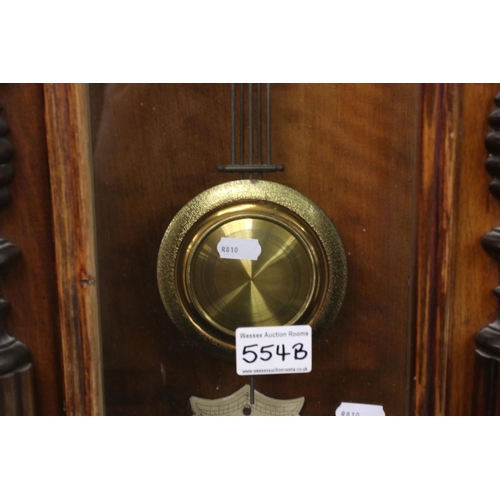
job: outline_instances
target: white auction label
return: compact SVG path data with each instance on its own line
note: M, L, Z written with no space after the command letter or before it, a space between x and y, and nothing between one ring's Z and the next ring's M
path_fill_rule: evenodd
M221 258L227 259L250 260L257 260L262 250L258 240L256 239L232 238L222 237L217 246L218 252Z
M336 409L336 416L386 416L382 406L380 405L362 404L358 403L342 402L340 406Z
M312 328L308 325L293 325L291 326L252 327L241 327L236 330L236 370L238 375L257 375L309 373L312 368Z

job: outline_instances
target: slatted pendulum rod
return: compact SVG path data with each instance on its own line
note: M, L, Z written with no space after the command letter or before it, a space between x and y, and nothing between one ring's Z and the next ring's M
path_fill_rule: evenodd
M244 120L244 84L240 84L240 161L239 165L244 165L244 129L245 125Z
M284 172L284 165L271 164L271 106L270 102L271 96L270 84L266 84L266 151L267 161L263 164L263 117L262 109L263 105L262 90L262 84L257 84L257 109L256 113L257 123L257 155L256 162L254 162L254 114L254 84L248 83L248 163L245 162L245 84L239 85L239 163L236 162L236 84L231 84L231 164L218 166L218 172L239 173L242 180L244 173L249 173L249 178L253 178L253 174L257 173L260 180L264 172Z
M253 133L252 135L253 129L253 114L252 91L252 85L250 82L248 85L248 90L249 112L249 164L252 165L253 163ZM252 179L253 177L253 172L249 172L249 178Z
M231 165L235 165L235 85L234 82L231 86Z
M267 123L266 127L267 137L267 164L271 166L271 109L270 102L271 94L270 85L268 82L266 96L267 100Z
M261 84L259 83L257 87L257 122L258 126L257 137L258 162L259 165L262 165L262 118L261 105L262 107L261 100ZM262 179L262 172L259 172L259 179Z

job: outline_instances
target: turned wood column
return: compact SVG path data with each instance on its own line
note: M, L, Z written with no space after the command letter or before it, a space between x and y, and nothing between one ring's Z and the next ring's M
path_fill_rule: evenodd
M15 415L34 415L33 378L30 350L21 342L14 337L8 332L6 320L6 316L10 306L6 299L0 298L0 416ZM8 123L0 115L0 209L10 203L10 196L6 186L13 178L14 172L10 162L14 154L14 148L6 137L9 131ZM21 255L20 249L5 238L0 238L0 273L2 277L12 265Z
M500 364L500 304L496 319L477 334L475 339L476 349L476 358L474 378L473 415L500 415L500 380L499 376ZM485 165L488 172L493 178L490 184L490 192L496 199L500 201L500 92L495 97L496 108L489 117L489 124L493 130L486 137L485 144L489 154ZM481 244L486 252L500 264L500 227L496 227L482 238ZM500 302L500 285L493 291Z

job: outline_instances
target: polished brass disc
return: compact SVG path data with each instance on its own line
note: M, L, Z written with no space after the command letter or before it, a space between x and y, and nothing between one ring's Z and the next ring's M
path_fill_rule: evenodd
M335 318L344 296L347 275L344 250L336 229L323 211L303 195L283 185L265 181L242 180L230 182L205 191L189 202L176 216L168 228L161 244L158 261L158 278L160 293L168 313L179 328L218 353L225 353L234 356L234 332L240 326L269 326L293 324L311 324L314 336L320 334ZM257 239L263 251L256 260L222 259L216 247L222 238Z
M239 326L267 326L293 324L298 320L309 305L314 294L317 277L316 259L310 242L295 229L290 219L288 227L284 226L268 206L252 204L233 208L217 213L215 218L225 218L230 213L239 217L209 229L197 245L189 245L184 268L188 294L199 314L214 327L231 336ZM236 260L222 259L216 249L221 237L244 239L258 239L263 251L257 260Z

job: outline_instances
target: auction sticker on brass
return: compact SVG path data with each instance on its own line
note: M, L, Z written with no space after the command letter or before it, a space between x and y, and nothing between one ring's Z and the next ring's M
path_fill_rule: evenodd
M310 325L291 325L289 326L252 327L241 327L236 329L236 370L238 375L248 376L250 375L291 374L312 372L312 330Z

